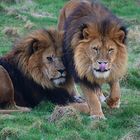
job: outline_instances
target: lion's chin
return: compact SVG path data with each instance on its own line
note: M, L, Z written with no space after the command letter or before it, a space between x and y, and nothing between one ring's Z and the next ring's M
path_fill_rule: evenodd
M101 78L105 79L109 77L110 71L110 70L102 72L94 70L93 69L93 73L96 78Z
M66 80L65 78L61 77L62 78L54 79L52 80L54 84L54 85L58 86L64 84Z

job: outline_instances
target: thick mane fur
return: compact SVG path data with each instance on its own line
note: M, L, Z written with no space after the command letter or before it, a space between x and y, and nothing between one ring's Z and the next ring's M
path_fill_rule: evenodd
M105 7L94 0L71 0L65 5L61 11L59 18L58 29L60 30L64 30L64 37L63 48L64 56L63 60L67 70L70 74L74 78L77 83L78 81L82 91L86 97L86 100L88 104L90 114L92 118L104 118L104 114L102 110L101 103L101 99L103 95L100 96L102 84L106 83L109 84L110 92L109 97L105 100L110 108L119 108L120 104L120 94L121 96L119 80L126 73L127 67L127 49L126 42L127 32L126 28L120 19L115 16L112 12Z
M79 50L79 53L76 57L78 58L76 59L81 61L79 62L78 63L78 68L77 68L80 72L79 71L77 75L77 70L74 68L76 67L74 61L74 52L80 40L83 38L82 33L83 29L88 26L93 27L94 30L95 28L95 35L103 37L103 38L108 37L112 39L113 39L115 33L121 30L124 32L125 36L122 41L124 43L120 44L116 44L119 46L120 45L124 47L120 47L117 56L117 58L114 63L114 67L112 71L112 73L108 80L113 80L120 78L126 71L126 63L127 58L125 42L126 41L127 31L121 20L119 19L114 15L107 9L102 5L95 2L91 2L87 3L81 2L81 3L66 20L64 28L65 33L64 36L64 42L63 46L64 56L64 62L66 66L68 71L73 75L76 80L83 81L86 79L92 83L97 82L101 82L94 78L90 72L88 72L88 66L89 60L87 60L86 55L85 53L85 57L82 53L82 56L80 52L81 50ZM84 76L79 76L79 72L82 75Z
M56 56L55 58L59 57L58 58L62 57L62 36L55 30L49 29L51 30L38 30L30 34L26 37L25 38L18 41L13 48L13 50L6 55L0 58L0 64L7 72L7 73L11 79L14 89L14 99L17 105L22 106L33 107L40 103L43 100L48 100L54 103L59 104L66 104L70 102L73 102L73 97L69 94L71 91L71 81L69 77L67 75L65 84L64 85L56 86L52 83L52 82L47 76L43 75L42 64L43 66L43 62L42 58L45 51L45 60L47 60L46 58L47 52L50 56L53 50ZM58 60L57 66L58 65L60 64L59 68L62 68L62 63L61 65ZM54 74L52 70L53 77L54 75L55 77L55 72L57 75L56 69ZM51 49L50 54L48 48ZM49 70L49 67L44 67ZM55 69L53 66L51 70Z
M49 41L51 41L55 44L58 44L54 46L56 50L58 46L61 46L61 42L58 41L60 37L55 30L52 30L48 31L44 29L45 30L38 30L32 33L27 37L17 42L14 46L13 51L8 54L7 54L5 58L8 59L9 62L12 61L11 63L13 63L18 66L18 70L19 68L24 74L25 75L37 82L40 85L44 87L51 88L53 88L53 86L49 79L45 78L42 72L41 74L42 62L40 60L43 60L42 59L42 53L44 50L42 45L42 52L38 53L38 57L37 57L33 59L35 60L31 61L32 65L29 65L29 59L32 59L32 55L35 50L33 49L39 49L37 48L32 48L32 44L36 42L47 43L42 41L47 40L48 40L48 48L49 46ZM39 60L38 60L39 57L41 59ZM29 67L30 66L32 67Z

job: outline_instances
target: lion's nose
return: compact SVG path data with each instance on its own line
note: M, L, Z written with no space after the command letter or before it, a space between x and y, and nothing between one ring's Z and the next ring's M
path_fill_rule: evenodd
M62 69L58 70L62 75L65 71L65 69Z
M106 70L108 62L106 61L98 61L97 64L98 62L100 71L102 71L102 72Z
M98 64L108 64L108 62L106 61L97 61Z

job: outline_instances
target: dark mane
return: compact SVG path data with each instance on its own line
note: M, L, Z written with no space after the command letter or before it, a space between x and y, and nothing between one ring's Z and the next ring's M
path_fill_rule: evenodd
M50 101L53 103L63 105L74 101L73 97L69 94L69 91L62 86L54 86L53 83L51 88L50 84L51 86L51 80L44 75L42 71L42 56L43 56L42 52L47 51L47 47L53 47L54 51L56 51L57 55L60 55L58 50L56 49L60 49L62 43L61 36L57 30L52 29L48 30L40 29L42 30L37 30L31 33L27 36L25 38L21 38L18 42L17 41L11 51L8 52L5 56L1 57L0 58L0 66L3 67L9 76L9 80L10 79L13 86L14 97L14 101L16 105L29 107L33 107L39 104L41 101L46 100ZM69 80L70 79L67 75L66 80L66 85ZM42 81L44 81L43 77L46 80L43 84L47 86L43 86ZM6 85L8 90L9 89L7 85ZM4 94L1 94L1 98L2 96ZM31 61L28 59L32 59ZM51 46L48 45L51 44ZM40 49L41 51L38 50ZM35 52L38 51L37 53Z
M107 35L111 26L112 27L114 25L118 27L125 32L125 35L127 35L127 31L125 26L123 24L121 20L114 15L113 16L112 12L102 5L98 3L94 2L89 3L91 4L86 4L83 2L81 2L81 3L73 12L66 20L64 27L64 31L69 32L68 36L73 36L73 34L74 34L80 31L80 30L83 25L94 24L98 25L99 31L102 33L103 37L106 33Z

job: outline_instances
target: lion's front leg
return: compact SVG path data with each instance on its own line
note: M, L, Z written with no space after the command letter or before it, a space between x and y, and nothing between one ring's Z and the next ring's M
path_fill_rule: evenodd
M110 108L119 108L120 106L120 95L121 97L120 92L120 86L119 81L114 81L116 82L111 82L110 84L110 88L111 92L109 97L107 99L107 103Z
M104 119L105 117L102 110L101 105L101 103L96 92L99 91L95 89L95 90L90 89L83 85L81 85L81 88L83 92L84 93L89 107L91 118L96 119L96 118L99 119Z
M85 102L85 100L80 94L78 91L77 87L76 86L72 77L70 77L67 81L67 83L63 85L63 88L67 90L69 94L72 98L72 101L77 103L81 103Z

